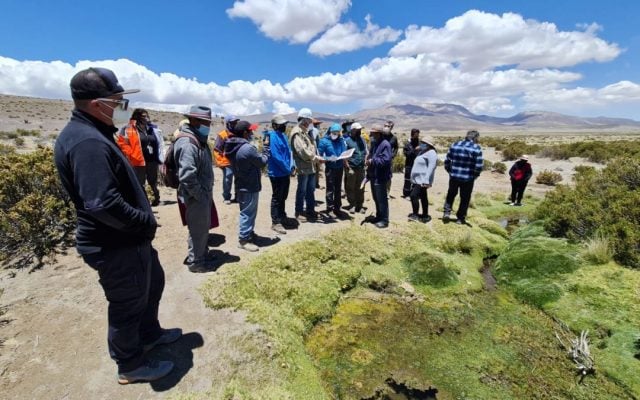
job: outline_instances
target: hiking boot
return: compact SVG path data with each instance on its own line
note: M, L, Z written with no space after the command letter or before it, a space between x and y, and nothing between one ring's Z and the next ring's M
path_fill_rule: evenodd
M522 203L518 203L520 202L516 203L515 202L514 206L522 206Z
M273 224L271 227L272 230L279 234L285 234L287 233L283 225L279 223L277 224Z
M459 225L464 225L466 224L466 220L463 218L459 218L454 222Z
M308 222L315 222L318 218L318 213L314 211L312 211L306 213L306 217Z
M226 205L230 205L231 204L231 200L225 200L222 202Z
M296 219L300 222L307 222L307 217L303 214L296 214Z
M420 218L420 222L425 223L427 223L431 221L432 219L432 217L428 215Z
M346 219L348 219L348 214L340 210L335 210L334 213L336 217L337 218L341 220Z
M282 220L282 226L286 229L288 228L292 229L297 227L298 226L298 222L296 218L284 217Z
M188 265L188 270L193 273L204 273L213 271L213 267L209 265L202 263L196 263L198 264L194 264Z
M420 221L420 217L416 214L412 214L414 213L410 214L409 213L408 220L410 222L418 222Z
M169 329L162 329L162 333L160 337L153 342L143 346L143 352L148 352L158 345L170 344L178 340L182 335L182 330L179 328L173 328Z
M511 202L510 201L509 206L514 206L517 204L515 202Z
M247 251L252 252L257 252L259 249L259 247L250 241L246 240L240 240L238 246L240 248Z
M446 212L443 214L443 218L441 218L445 221L449 220L450 218L450 213Z
M147 382L159 379L169 374L175 365L170 361L159 361L157 362L148 362L137 368L132 371L118 374L118 383L122 385L138 382Z
M383 229L388 227L388 223L383 221L378 221L380 222L376 222L375 225L378 228Z
M354 206L350 204L346 204L348 205L342 206L342 209L347 210L349 210L353 208Z

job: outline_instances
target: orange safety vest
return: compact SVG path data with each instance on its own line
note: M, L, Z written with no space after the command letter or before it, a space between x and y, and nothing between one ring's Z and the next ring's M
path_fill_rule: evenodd
M230 166L230 161L224 153L224 144L229 136L228 130L224 129L218 133L213 152L215 160L216 166L220 168L226 167Z
M140 138L136 126L136 120L131 120L125 129L123 136L120 131L117 136L117 143L120 148L132 166L137 167L145 166L145 162L142 150Z

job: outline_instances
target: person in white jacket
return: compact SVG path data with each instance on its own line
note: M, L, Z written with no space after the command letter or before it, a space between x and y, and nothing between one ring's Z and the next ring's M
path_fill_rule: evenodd
M419 141L420 152L414 162L411 172L411 180L412 186L410 194L410 198L412 206L412 212L409 216L409 221L417 221L425 223L429 222L431 218L428 213L428 200L427 191L433 184L437 162L437 155L433 139L429 136L425 136ZM420 203L422 207L422 214L419 214L419 207Z

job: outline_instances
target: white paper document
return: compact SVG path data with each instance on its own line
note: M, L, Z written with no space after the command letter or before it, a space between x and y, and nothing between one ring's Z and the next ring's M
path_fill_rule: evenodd
M345 151L338 156L322 157L325 161L336 161L344 159L348 159L352 157L353 154L355 149L353 148Z

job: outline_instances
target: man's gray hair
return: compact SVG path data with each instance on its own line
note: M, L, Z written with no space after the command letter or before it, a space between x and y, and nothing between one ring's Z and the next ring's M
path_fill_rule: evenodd
M476 130L469 130L466 135L466 139L476 141L480 135L480 133Z

